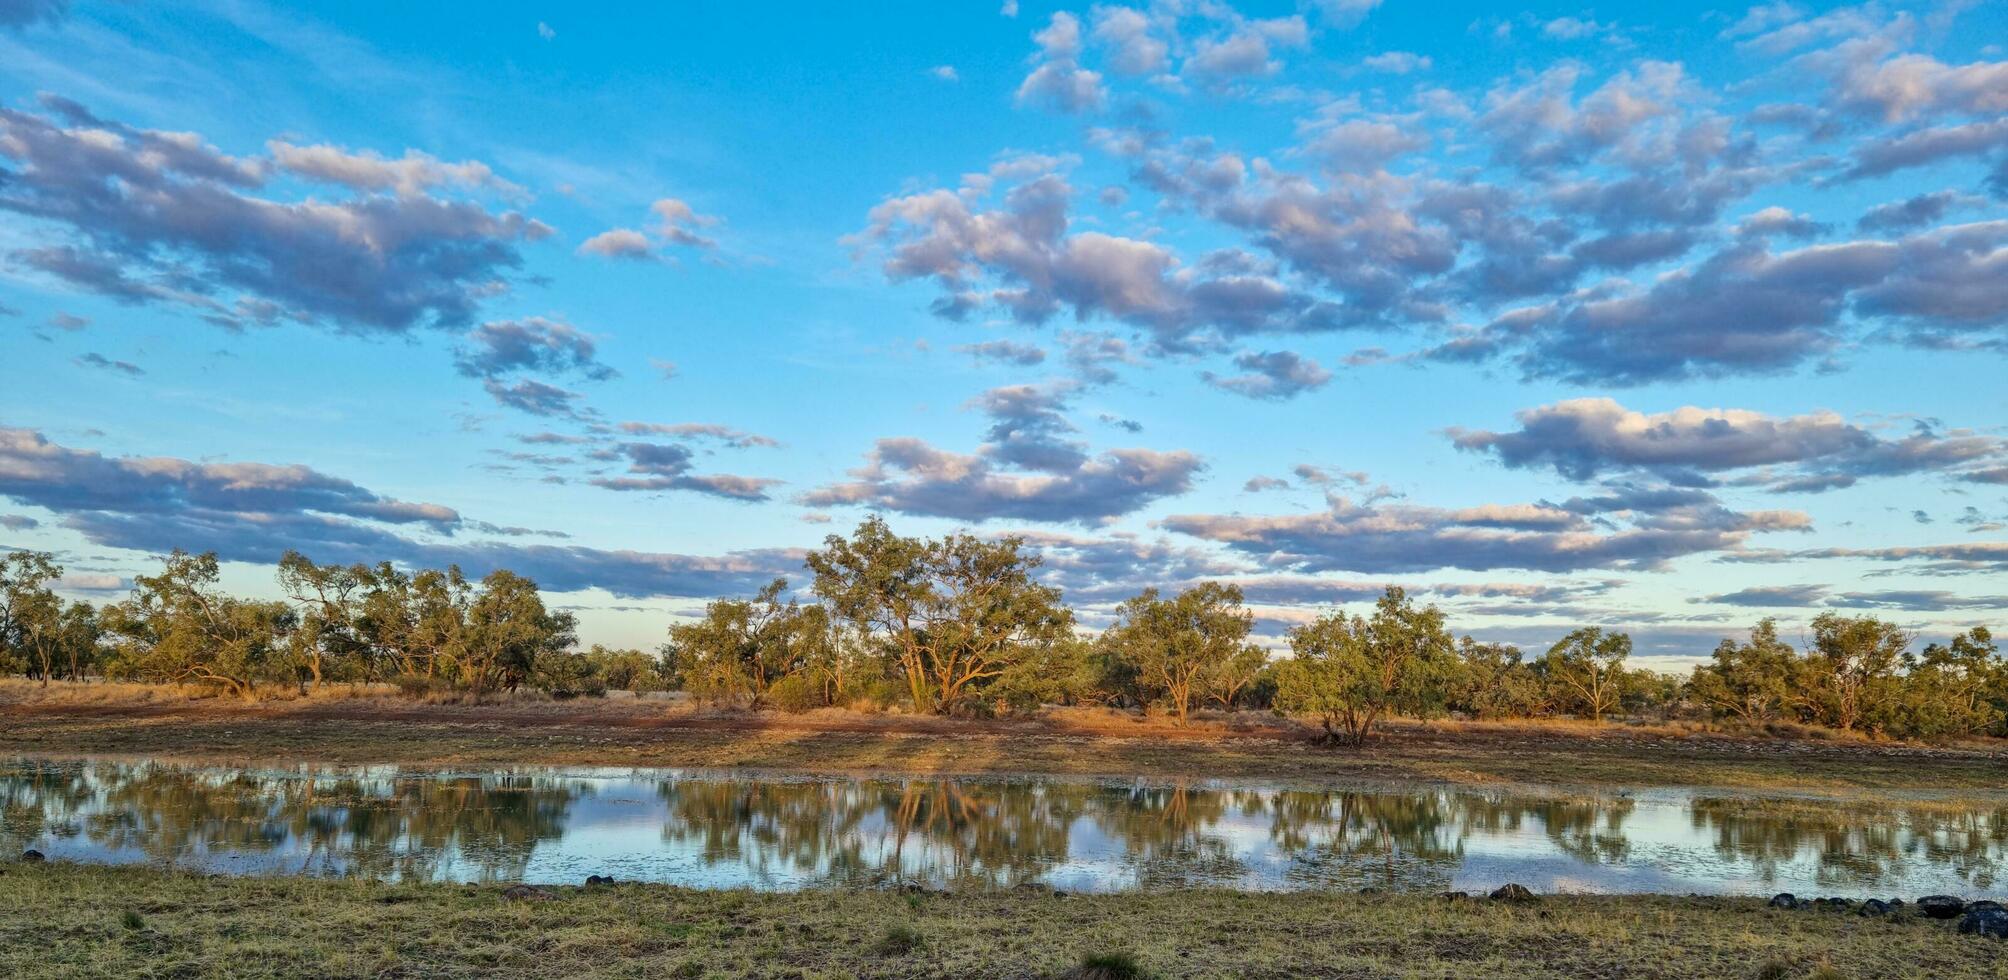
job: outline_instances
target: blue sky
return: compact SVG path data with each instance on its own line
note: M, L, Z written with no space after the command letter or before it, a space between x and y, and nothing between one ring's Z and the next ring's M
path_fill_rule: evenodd
M750 19L742 6L336 5L283 10L252 3L0 2L0 544L59 552L77 597L108 597L169 546L221 552L239 589L268 592L276 554L522 568L562 594L588 640L653 647L671 617L799 568L799 551L877 511L904 533L1026 534L1089 620L1138 588L1227 578L1247 588L1268 634L1393 581L1451 609L1459 630L1539 647L1586 622L1632 630L1642 651L1676 667L1769 614L1793 629L1824 609L1877 611L1932 637L1990 619L2007 591L2008 454L2000 377L2008 334L2008 11L1998 5L1496 5L1405 2L784 6Z

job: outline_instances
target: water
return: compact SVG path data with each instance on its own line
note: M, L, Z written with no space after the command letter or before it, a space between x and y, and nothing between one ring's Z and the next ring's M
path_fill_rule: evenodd
M459 773L397 767L232 769L149 763L16 761L0 765L0 848L37 848L54 860L152 864L231 874L357 875L395 879L576 883L591 873L699 887L875 887L905 883L954 888L1000 888L1035 882L1075 892L1210 886L1255 890L1485 890L1511 880L1541 891L1841 895L2001 894L1997 876L2008 858L2008 800L1968 807L1851 805L1830 800L1763 800L1679 789L1589 796L1406 786L1316 790L1060 780L734 778L663 770L508 769Z

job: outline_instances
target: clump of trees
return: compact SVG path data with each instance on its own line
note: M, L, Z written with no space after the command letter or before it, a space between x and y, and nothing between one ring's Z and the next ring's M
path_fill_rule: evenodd
M158 574L136 576L130 596L100 609L87 602L65 603L51 586L64 572L46 553L16 552L0 558L0 666L35 678L78 680L89 676L203 687L250 699L263 687L292 686L303 690L332 683L386 682L412 692L484 694L530 687L558 695L597 694L615 686L637 691L667 689L671 680L659 657L628 650L574 650L575 623L571 613L547 609L534 582L503 569L472 583L456 568L407 573L389 565L317 565L299 553L286 553L277 572L281 600L250 600L223 591L216 555L175 552L164 559Z
M403 570L389 564L320 565L291 552L278 565L278 600L248 600L222 591L215 555L170 554L157 574L138 576L128 599L99 607L62 601L53 586L64 572L49 555L21 551L0 558L0 669L48 682L98 676L201 686L248 698L264 686L380 682L417 694L477 695L528 688L561 697L680 689L705 702L796 711L826 706L871 706L923 713L993 715L1033 712L1043 705L1100 705L1156 712L1183 724L1200 708L1272 710L1314 718L1332 741L1362 743L1394 717L1541 718L1711 718L1755 729L1787 723L1902 737L2008 736L2008 663L1984 626L1913 651L1914 637L1875 616L1820 615L1800 651L1766 619L1743 640L1727 639L1687 678L1632 666L1630 636L1596 626L1573 630L1537 657L1510 645L1453 637L1443 612L1391 586L1367 615L1332 611L1288 631L1288 654L1276 656L1251 641L1255 620L1236 585L1206 582L1172 595L1149 588L1117 606L1111 624L1094 634L1082 629L1058 590L1038 581L1039 560L1019 538L903 538L876 516L806 556L807 589L798 594L778 578L750 598L713 600L694 621L672 625L659 652L577 647L574 617L546 605L534 581L503 569L471 582L458 568Z

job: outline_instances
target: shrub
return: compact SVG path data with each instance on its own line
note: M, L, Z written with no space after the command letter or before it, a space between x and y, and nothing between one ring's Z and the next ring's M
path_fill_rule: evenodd
M923 946L923 939L918 931L907 925L896 925L888 928L873 949L878 955L887 957L908 955Z
M1124 951L1105 951L1084 954L1075 975L1080 980L1140 980L1148 976L1132 952Z
M766 694L766 701L776 709L792 713L805 712L824 705L821 686L805 674L794 674L782 678L769 687Z

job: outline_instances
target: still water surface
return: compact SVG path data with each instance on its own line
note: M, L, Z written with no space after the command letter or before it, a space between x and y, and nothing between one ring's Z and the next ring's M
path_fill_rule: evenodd
M1300 789L1047 780L742 778L661 770L518 769L448 772L400 767L229 769L151 763L13 761L0 764L0 844L8 855L33 846L55 860L157 864L222 873L340 875L468 881L578 882L590 873L700 887L869 887L905 883L960 888L1044 884L1071 891L1115 891L1202 885L1257 890L1482 890L1513 880L1540 891L1851 895L2001 894L1997 877L2008 863L2008 800L1957 808L1757 800L1682 789L1592 796L1416 787Z

